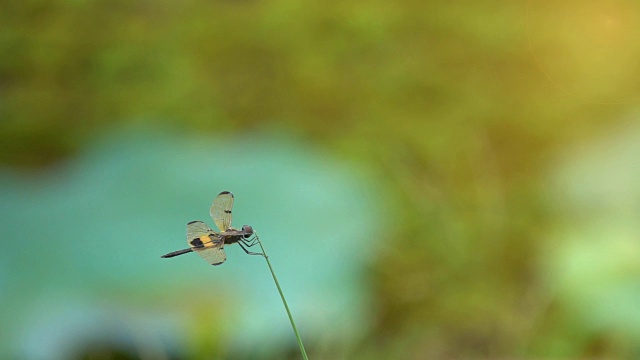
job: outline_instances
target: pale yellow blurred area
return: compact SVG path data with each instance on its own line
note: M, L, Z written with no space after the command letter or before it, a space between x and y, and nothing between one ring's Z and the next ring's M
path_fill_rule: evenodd
M597 103L621 103L637 100L640 92L640 2L627 0L596 1L532 1L528 4L527 19L527 34L532 53L541 69L554 84L569 94Z

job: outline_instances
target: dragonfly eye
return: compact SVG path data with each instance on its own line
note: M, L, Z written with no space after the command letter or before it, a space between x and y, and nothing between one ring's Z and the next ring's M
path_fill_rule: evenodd
M247 225L243 225L242 230L244 233L244 238L248 238L253 235L253 230L251 226Z

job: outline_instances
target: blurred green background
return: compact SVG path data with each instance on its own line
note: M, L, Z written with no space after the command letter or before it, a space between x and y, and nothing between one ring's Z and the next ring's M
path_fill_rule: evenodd
M640 2L628 1L364 1L305 3L294 1L57 1L3 1L0 6L0 221L4 248L0 256L0 358L20 359L300 359L291 328L264 261L230 246L226 264L213 268L194 255L162 260L159 255L186 247L185 224L194 219L211 224L207 207L221 190L235 192L234 225L250 224L259 232L283 286L311 359L566 358L640 358L640 67Z

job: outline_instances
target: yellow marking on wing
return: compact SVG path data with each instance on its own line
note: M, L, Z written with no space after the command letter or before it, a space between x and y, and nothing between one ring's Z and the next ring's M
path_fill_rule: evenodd
M214 239L208 235L204 235L199 238L203 244L205 248L212 248L217 246L217 242L215 242L215 239Z

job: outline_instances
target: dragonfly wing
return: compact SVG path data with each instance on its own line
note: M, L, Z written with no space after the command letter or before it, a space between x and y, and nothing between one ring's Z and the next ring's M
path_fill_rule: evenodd
M195 246L192 243L193 240L208 236L211 234L216 234L212 229L207 226L204 222L200 221L192 221L187 224L187 242L192 249Z
M220 243L213 246L206 247L203 249L193 249L199 255L206 261L213 265L219 265L226 261L226 254L223 248L224 243Z
M224 244L223 238L204 223L200 221L193 221L187 224L187 241L191 249L208 262L213 265L218 265L222 263L226 260L226 255L223 248Z
M231 228L232 214L232 210L234 199L233 193L226 191L222 191L214 200L210 209L210 214L220 231L224 232Z

